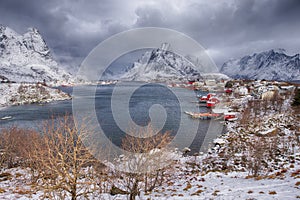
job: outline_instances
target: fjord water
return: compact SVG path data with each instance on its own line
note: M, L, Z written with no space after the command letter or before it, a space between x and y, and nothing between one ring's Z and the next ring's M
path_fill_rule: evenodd
M118 126L115 121L114 115L118 115L118 119L122 119L122 115L128 110L133 121L140 126L144 126L148 124L150 120L149 115L149 110L152 105L159 104L165 109L168 116L162 131L171 131L174 135L179 126L190 126L196 123L200 123L199 126L198 131L190 147L193 152L198 152L208 130L211 120L204 120L200 121L189 118L186 114L182 113L182 110L198 112L207 112L207 108L203 107L198 108L195 102L197 101L194 91L181 88L173 88L177 94L184 96L190 96L193 92L193 98L179 104L178 100L175 95L163 86L155 84L148 84L135 91L131 97L128 108L122 108L116 113L112 114L111 107L111 96L114 89L114 85L97 85L95 96L86 96L83 98L95 98L95 109L99 123L106 134L109 137L117 143L120 143L123 137ZM5 127L14 126L39 129L44 121L50 120L53 117L60 117L66 114L72 115L72 100L68 100L66 101L59 101L40 105L34 104L8 107L0 111L0 117L7 116L12 116L12 119L6 120L0 120L0 124L1 128ZM119 93L117 99L121 101L126 96L133 85L129 83L122 86L122 93ZM187 128L186 135L179 139L183 141L193 136L192 135ZM61 87L60 89L68 93L72 93L72 87ZM211 141L217 136L211 133L205 140ZM82 90L88 90L93 88L95 86L80 86ZM205 148L200 150L205 150L208 144L205 144Z

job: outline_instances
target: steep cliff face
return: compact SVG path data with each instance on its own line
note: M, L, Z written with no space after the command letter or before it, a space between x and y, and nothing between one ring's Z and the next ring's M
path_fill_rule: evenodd
M13 30L7 27L0 25L0 76L5 77L11 81L22 82L35 82L44 80L48 82L67 81L71 78L70 74L63 70L58 64L52 57L49 48L36 28L29 28L27 32L22 35L17 33Z

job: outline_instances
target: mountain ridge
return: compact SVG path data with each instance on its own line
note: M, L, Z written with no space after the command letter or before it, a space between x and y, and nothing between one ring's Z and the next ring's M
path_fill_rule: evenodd
M283 81L298 80L300 79L300 58L299 54L292 55L290 56L286 54L284 49L271 49L271 50L244 56L240 58L236 59L231 59L223 64L221 68L220 67L220 72L225 74L232 78L253 79L279 80Z
M71 79L71 75L64 70L53 58L51 55L50 49L47 45L45 41L39 32L36 28L28 28L27 32L23 34L20 34L8 27L0 24L0 75L7 78L8 80L18 82L40 82L38 81L57 82L61 81L65 82Z
M201 77L200 72L196 70L194 64L185 58L174 53L169 50L171 44L163 43L161 47L153 50L145 52L141 58L134 62L131 68L127 69L125 73L121 77L122 80L139 81L161 81L180 80L187 79L192 77L199 78Z

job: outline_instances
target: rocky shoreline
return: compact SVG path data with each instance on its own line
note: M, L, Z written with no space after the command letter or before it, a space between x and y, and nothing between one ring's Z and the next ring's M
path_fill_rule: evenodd
M6 83L4 84L0 84L0 107L14 106L17 105L32 104L36 103L39 104L44 103L48 103L54 101L66 100L71 99L70 95L63 92L61 90L52 88L44 85L40 83Z

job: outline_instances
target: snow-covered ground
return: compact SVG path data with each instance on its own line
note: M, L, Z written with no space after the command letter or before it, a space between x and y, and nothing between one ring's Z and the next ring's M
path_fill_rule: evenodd
M4 84L0 84L0 108L5 106L14 105L28 104L35 103L45 103L53 101L70 99L71 97L67 94L57 89L55 89L39 84L32 84L10 83L6 83Z
M294 167L283 171L276 176L267 176L263 178L259 177L257 179L253 178L248 178L248 172L213 172L205 173L195 169L190 165L186 164L195 159L193 157L185 158L183 157L178 164L175 165L175 171L171 171L168 176L170 180L154 190L152 193L146 194L142 193L137 199L222 199L281 199L290 200L300 198L300 161L299 159L294 163ZM35 187L31 184L30 177L30 169L12 168L14 169L5 170L0 173L0 176L4 171L10 174L7 179L1 178L0 179L0 199L40 199L43 194L43 191L37 191ZM99 194L95 193L90 195L91 199L95 198L102 199L127 199L128 195L117 195L113 196L109 194ZM201 157L197 157L197 161L201 162ZM207 155L203 155L203 158Z
M278 104L270 104L269 109L262 109L262 107L257 107L259 113L255 113L256 109L251 107L248 116L248 121L242 123L241 120L226 123L228 132L213 141L217 144L206 153L200 153L194 156L174 156L174 163L165 172L166 181L147 194L142 191L136 199L229 199L288 199L300 199L300 158L299 135L299 117L293 113L290 107L291 97L283 99L282 105L279 110ZM0 199L39 199L43 196L44 192L31 183L30 176L30 169L23 169L19 167L10 169L0 168ZM96 189L95 192L89 195L90 199L128 199L128 195L111 195L108 191L100 194ZM127 188L119 184L125 179L114 175L113 176L107 175L105 184L110 186L115 185L124 190ZM246 95L236 99L241 109L245 111L250 104L247 104L248 99ZM257 175L253 175L251 163L261 162L262 167ZM267 149L274 150L274 152L265 151ZM276 141L276 143L268 143L268 141ZM112 169L108 174L114 173ZM259 147L266 147L265 150ZM6 92L10 88L5 88ZM10 96L9 91L6 96ZM259 120L255 121L256 116Z
M246 169L237 164L235 170L223 170L216 168L210 168L214 163L221 161L220 148L212 148L210 152L194 156L173 156L176 160L174 164L165 173L166 181L161 186L157 187L151 192L147 193L142 192L136 199L223 199L280 199L290 200L300 198L300 155L299 146L296 146L293 153L279 160L278 167L267 173L255 177ZM40 199L44 194L41 189L37 189L36 185L31 183L30 174L30 169L14 168L10 169L4 169L0 170L0 199ZM108 193L99 193L96 191L89 195L90 199L128 199L128 195L111 195ZM289 117L281 116L281 121L277 122L279 126L283 127L287 138L294 130L287 126ZM223 140L221 149L225 149L229 147L229 142L228 137L230 134L221 135L217 141ZM236 131L238 123L234 122L227 125L229 132ZM114 184L118 185L120 180L114 176L107 182L109 185ZM9 173L10 175L5 177L1 177L3 173ZM229 158L227 162L228 166L232 165ZM292 161L288 160L293 157ZM286 122L285 126L282 122Z
M273 179L266 178L260 180L256 180L252 178L246 178L248 173L246 172L233 172L227 173L215 172L211 172L207 174L195 173L188 169L174 175L178 178L168 182L168 186L163 186L157 189L154 193L144 196L145 200L148 196L152 199L229 199L227 200L236 199L296 199L300 191L299 192L300 187L296 185L297 181L299 185L299 177L297 178L291 176L291 171L286 173L281 177Z

